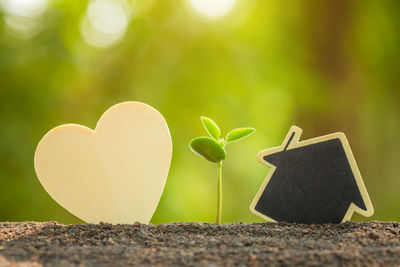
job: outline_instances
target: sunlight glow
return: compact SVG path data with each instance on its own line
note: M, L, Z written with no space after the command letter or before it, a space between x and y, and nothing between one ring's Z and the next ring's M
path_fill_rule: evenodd
M41 15L46 9L48 1L49 0L2 0L0 3L1 3L3 8L6 12L7 13L13 15L27 17L37 17Z
M110 0L98 0L89 5L88 11L88 17L90 21L93 26L97 31L102 32L106 34L114 34L122 31L126 28L128 21L128 15L123 8L118 2Z
M85 41L93 46L102 47L107 47L119 40L123 36L128 25L130 15L129 8L126 2L113 0L94 0L88 5L87 14L83 19L81 26L81 33Z
M8 26L7 30L12 30L8 32L19 38L27 39L32 37L39 33L42 29L42 25L40 21L40 17L47 8L48 0L0 0L0 5L4 11L4 20L7 26Z
M18 16L8 15L3 18L8 27L9 26L12 30L11 34L21 39L28 39L33 37L38 34L42 30L42 26L39 22L34 19L26 17Z
M212 18L216 18L221 17L225 15L234 7L235 1L236 0L189 0L191 4L195 11L202 15L206 17Z

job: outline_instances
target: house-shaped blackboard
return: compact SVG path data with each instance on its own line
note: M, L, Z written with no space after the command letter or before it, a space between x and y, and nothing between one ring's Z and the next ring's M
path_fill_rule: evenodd
M281 221L301 223L338 223L350 220L352 214L356 212L364 216L372 216L373 208L362 178L346 137L343 133L335 133L299 142L302 130L296 126L292 126L282 145L278 147L264 150L258 153L257 158L263 164L271 168L268 174L250 206L250 210L257 215L269 221Z

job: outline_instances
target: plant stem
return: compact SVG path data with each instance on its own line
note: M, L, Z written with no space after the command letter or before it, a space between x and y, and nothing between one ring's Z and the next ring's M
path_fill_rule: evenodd
M216 224L219 225L221 224L222 205L222 161L218 162L218 186L217 205L217 211Z

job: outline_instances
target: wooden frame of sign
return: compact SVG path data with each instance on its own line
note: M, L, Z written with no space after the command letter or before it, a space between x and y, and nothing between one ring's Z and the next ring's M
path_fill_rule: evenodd
M299 141L302 131L299 127L292 126L281 146L263 150L257 154L258 161L271 168L254 198L250 206L251 212L260 217L266 220L271 221L283 220L284 221L304 223L317 223L344 222L350 220L354 212L356 212L364 216L371 216L374 210L349 144L347 139L343 133L334 133L302 141ZM275 165L267 161L270 155L279 155L279 152L294 151L299 147L297 155L303 155L301 151L316 144L334 141L342 146L361 197L365 205L365 210L351 202L341 221L337 215L329 216L329 211L326 211L326 218L309 218L303 213L308 213L307 207L311 202L307 202L300 212L297 207L301 207L302 199L307 199L314 196L307 195L309 192L298 193L299 190L308 191L308 188L297 184L295 189L291 188L291 183L296 179L308 179L316 172L320 171L322 167L316 166L316 167L301 158L298 161L296 166L303 164L308 164L308 166L300 166L299 168L307 172L309 176L302 177L302 173L292 173L291 170L283 170L286 175L280 176L289 181L287 185L281 182L276 182L279 177L274 180L277 184L275 188L280 186L286 187L279 193L291 197L292 192L300 195L298 202L292 201L293 209L289 208L293 215L285 214L285 208L281 209L279 206L285 206L285 197L274 203L265 203L265 201L274 202L274 196L262 199L264 193L274 195L275 193L270 190L265 191L274 175L283 156L280 158L272 156L272 161L276 161ZM323 168L329 169L332 165L336 168L341 164L346 168L344 159L339 158L327 162L317 159L319 163L323 163ZM310 192L317 194L324 194L331 189L321 186L310 184ZM346 185L344 182L342 186L338 186L332 189L338 191L338 196L346 190ZM313 180L314 184L323 182L323 177ZM276 216L270 216L261 209L269 210ZM348 176L349 171L343 176L338 176L339 178ZM265 208L256 208L261 203ZM290 165L285 165L284 168L290 168ZM322 168L323 173L327 171ZM351 192L349 196L356 193ZM290 159L297 159L294 156ZM323 199L327 204L328 200ZM321 203L320 207L325 208ZM360 206L364 205L360 201ZM305 158L309 157L305 154ZM294 178L286 178L292 176ZM316 186L315 190L312 188ZM279 207L272 207L274 205Z

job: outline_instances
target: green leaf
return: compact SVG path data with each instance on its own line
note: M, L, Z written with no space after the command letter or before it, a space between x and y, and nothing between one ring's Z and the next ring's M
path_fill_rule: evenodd
M205 128L211 137L213 137L217 142L220 136L221 136L221 132L219 127L218 126L214 121L209 118L203 116L202 115L201 120Z
M203 157L208 160L216 163L226 159L226 152L224 148L217 142L213 139L208 137L200 137L193 139L190 143L190 149L196 154Z
M236 128L238 129L234 129L228 133L226 139L226 143L227 143L239 140L253 133L256 130L253 128Z

